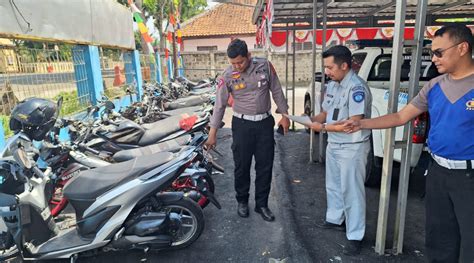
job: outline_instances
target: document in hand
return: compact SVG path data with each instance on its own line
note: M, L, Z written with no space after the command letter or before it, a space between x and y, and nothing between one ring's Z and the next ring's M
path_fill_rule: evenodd
M304 125L306 126L310 126L312 123L311 119L307 116L303 116L287 115L285 113L285 116L291 120Z

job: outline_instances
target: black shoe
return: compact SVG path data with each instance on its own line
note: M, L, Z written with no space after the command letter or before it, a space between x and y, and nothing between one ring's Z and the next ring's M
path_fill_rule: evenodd
M249 208L247 203L238 203L238 208L237 212L240 217L245 218L249 217Z
M316 226L320 228L327 229L331 229L339 231L345 232L346 229L344 221L341 225L331 223L326 221L321 222L323 223L316 223Z
M268 221L270 222L275 220L275 217L268 207L255 207L255 212L256 212L262 215L263 220Z
M351 256L354 256L360 254L361 249L361 245L362 241L353 240L349 240L346 244L343 250L343 254Z

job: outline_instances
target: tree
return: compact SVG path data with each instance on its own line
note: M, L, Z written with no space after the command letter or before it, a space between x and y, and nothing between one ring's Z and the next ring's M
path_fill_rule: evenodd
M162 40L164 36L163 31L163 23L168 20L171 6L172 0L143 0L143 8L146 14L146 18L153 17L155 21L154 25L157 29ZM192 17L204 11L207 6L207 0L174 0L175 6L177 6L180 12L180 22L183 22ZM160 44L160 48L164 48L164 44L161 40Z

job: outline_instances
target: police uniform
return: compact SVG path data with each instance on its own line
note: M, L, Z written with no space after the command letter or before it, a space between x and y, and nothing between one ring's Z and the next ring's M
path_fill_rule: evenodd
M474 173L473 169L474 161L474 74L458 80L452 79L447 73L431 80L410 103L422 111L428 111L430 118L430 127L428 141L428 145L432 158L426 179L426 240L427 254L429 262L474 262Z
M341 225L345 220L346 228L346 235L348 240L362 240L365 233L365 190L364 186L367 158L370 147L370 130L362 130L351 134L332 132L328 133L328 143L326 155L326 181L327 205L326 222ZM362 115L366 118L370 118L371 112L372 97L369 89L364 81L351 70L346 75L340 83L329 81L322 106L323 111L327 113L326 122L328 124L347 119L353 116Z
M218 129L224 115L229 95L232 94L234 100L233 107L232 131L233 139L232 148L235 166L234 170L236 198L239 203L247 203L249 198L250 178L250 169L253 157L255 157L255 168L256 172L255 185L255 197L256 207L267 207L271 183L274 154L274 129L275 121L270 112L271 108L270 91L277 106L277 113L287 113L288 107L278 77L271 63L263 58L252 58L249 65L243 73L233 71L232 65L228 67L219 79L213 115L210 122L211 127Z

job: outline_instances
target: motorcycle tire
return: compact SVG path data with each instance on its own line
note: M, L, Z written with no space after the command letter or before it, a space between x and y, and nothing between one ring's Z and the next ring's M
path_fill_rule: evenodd
M187 220L186 225L191 225L191 230L182 237L175 237L169 249L174 250L185 248L195 242L199 238L203 231L205 226L205 222L203 212L201 208L197 203L192 200L188 198L184 197L183 199L175 201L164 202L161 210L169 211L170 212L174 212L180 215L186 215Z

